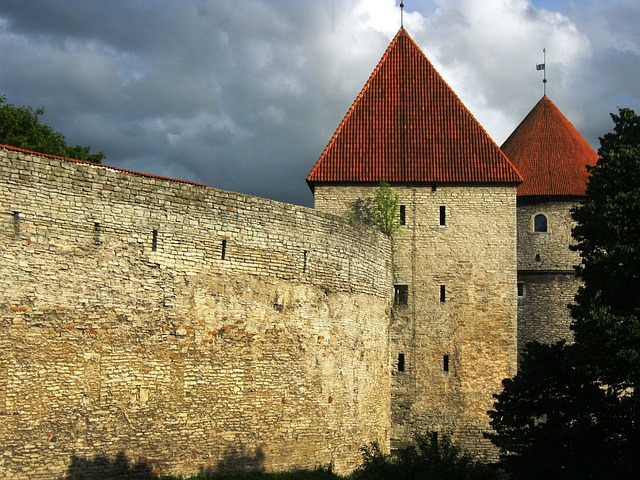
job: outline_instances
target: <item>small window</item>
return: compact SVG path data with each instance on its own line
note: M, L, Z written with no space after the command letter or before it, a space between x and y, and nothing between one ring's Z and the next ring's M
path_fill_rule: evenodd
M94 222L94 244L97 245L101 245L102 243L102 237L101 239L102 233L102 227L100 223L98 222Z
M444 303L446 300L446 287L445 285L441 285L440 288L440 302Z
M443 358L443 371L445 372L449 372L449 355L444 355Z
M394 305L399 306L406 306L408 303L408 285L394 285Z
M152 251L157 251L158 245L158 231L157 229L153 229L152 234Z
M13 220L14 234L16 238L20 236L20 212L14 210L13 215Z
M399 353L398 355L398 359L397 368L399 372L404 372L405 370L405 354L403 353Z
M439 208L440 222L440 226L445 226L446 224L446 207L444 206L440 206Z
M400 217L400 224L402 225L406 225L406 206L404 205L400 205L399 215Z
M228 240L224 239L221 244L221 259L224 260L225 260L226 257L227 241Z
M524 295L524 283L522 282L518 282L517 285L517 296L519 297L523 297Z
M544 214L539 214L534 217L534 231L537 232L547 232L548 230L547 222L547 218Z

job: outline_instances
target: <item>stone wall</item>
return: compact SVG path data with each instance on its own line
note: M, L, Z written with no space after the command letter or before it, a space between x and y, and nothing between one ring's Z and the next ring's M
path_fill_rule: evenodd
M571 210L577 202L576 198L558 198L554 199L520 199L518 205L518 278L521 294L518 300L518 323L519 351L529 342L554 343L562 339L572 341L573 335L570 329L571 319L568 306L572 302L580 284L574 273L574 267L580 263L579 253L570 250L569 246L574 243L571 232L575 224L571 217ZM547 232L534 232L533 219L538 213L547 216Z
M516 226L516 186L397 186L393 187L404 207L406 223L394 237L394 282L398 287L406 285L408 292L407 304L393 307L391 328L390 362L394 368L392 375L392 446L401 446L412 440L414 433L430 430L450 434L456 443L475 452L495 456L496 451L481 433L489 429L487 412L493 405L492 394L502 390L501 381L515 374L517 353ZM315 209L347 216L351 203L372 196L378 187L333 186L315 186ZM404 371L398 363L403 359Z
M0 148L0 350L0 478L54 478L69 472L99 476L106 459L123 458L146 465L156 473L189 474L202 470L310 468L331 463L340 472L347 472L360 461L359 448L373 440L388 448L390 429L390 401L388 325L392 295L391 244L385 236L313 210L192 184Z

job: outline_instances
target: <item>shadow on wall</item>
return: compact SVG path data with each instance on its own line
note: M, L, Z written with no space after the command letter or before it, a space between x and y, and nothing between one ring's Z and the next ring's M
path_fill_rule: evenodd
M133 465L124 452L120 452L112 459L102 455L98 455L92 458L73 456L64 480L88 480L93 479L116 480L126 480L130 479L143 480L154 480L162 478L153 473L153 466L144 458ZM265 455L259 446L253 454L246 454L235 448L230 448L215 467L199 468L199 474L203 476L213 476L213 474L256 471L263 472Z
M150 480L159 478L152 473L152 466L145 460L141 460L132 465L124 452L119 452L114 459L99 455L89 459L75 456L72 456L70 465L65 480L112 479L127 479Z

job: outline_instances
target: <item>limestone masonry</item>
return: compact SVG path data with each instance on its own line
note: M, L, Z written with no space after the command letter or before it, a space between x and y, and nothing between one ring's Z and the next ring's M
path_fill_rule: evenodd
M516 374L519 350L530 340L549 342L570 337L568 308L578 285L572 268L581 260L571 251L571 207L583 199L587 165L595 163L595 153L545 95L501 149L493 142L404 29L400 29L308 176L315 203L313 210L196 184L0 146L0 478L100 478L105 462L123 459L161 474L187 475L207 471L310 469L331 464L338 473L348 473L361 462L360 448L375 441L387 452L411 444L416 433L440 432L473 453L494 460L497 452L484 437L489 428L487 413L503 379ZM353 206L373 198L381 182L388 182L399 201L400 230L390 237L353 219Z
M200 468L263 468L275 470L333 464L340 471L350 470L360 460L359 448L368 442L388 443L390 424L388 322L392 296L390 240L380 233L307 209L214 189L123 172L113 169L1 149L0 311L0 478L53 478L64 474L72 458L114 457L122 451L133 461L145 459L160 473L197 473Z

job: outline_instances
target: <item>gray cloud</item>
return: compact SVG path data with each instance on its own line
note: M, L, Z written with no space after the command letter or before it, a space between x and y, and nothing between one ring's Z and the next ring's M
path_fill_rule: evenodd
M239 2L158 0L154 1L40 0L4 0L0 5L0 46L3 52L3 67L0 71L0 91L11 103L46 107L45 120L75 143L88 144L107 153L107 164L200 182L213 186L310 206L312 198L304 179L399 27L399 10L394 0L270 0L246 0ZM609 113L619 106L639 107L639 57L638 7L631 1L602 2L591 0L576 5L569 0L556 2L517 0L419 0L406 2L405 26L446 79L497 142L501 143L542 95L542 78L534 65L541 62L542 47L548 47L549 96L595 147L598 137L610 129Z

